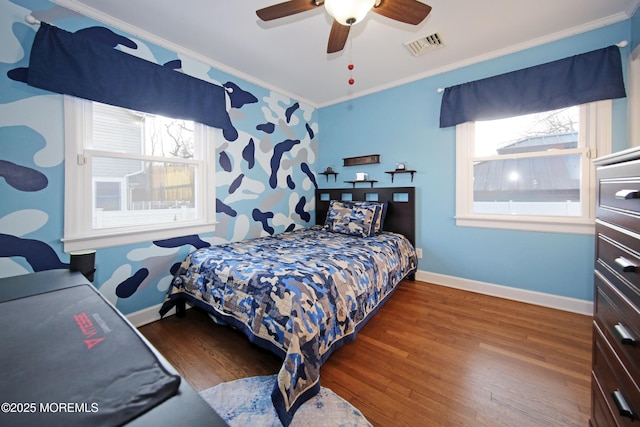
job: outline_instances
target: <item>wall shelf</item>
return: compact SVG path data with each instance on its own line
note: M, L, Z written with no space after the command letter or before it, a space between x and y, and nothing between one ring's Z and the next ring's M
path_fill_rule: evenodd
M351 183L353 186L354 189L356 185L358 183L370 183L372 189L374 183L379 182L376 180L349 180L347 181L343 181L346 183Z
M373 164L380 163L380 154L373 154L371 155L359 156L355 157L343 158L343 166L353 166L369 164Z
M321 175L325 175L325 176L328 183L328 177L329 175L333 175L334 177L334 182L337 182L337 177L338 173L336 172L328 172L324 171L326 172L322 172L318 173Z
M390 174L392 179L392 183L393 183L395 174L411 173L411 182L413 182L414 175L416 172L416 170L395 170L393 171L387 171L384 173Z

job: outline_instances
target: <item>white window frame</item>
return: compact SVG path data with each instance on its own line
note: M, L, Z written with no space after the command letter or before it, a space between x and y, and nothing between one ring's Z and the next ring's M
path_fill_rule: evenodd
M585 234L593 234L595 229L595 170L593 159L610 153L612 136L612 100L604 100L580 106L580 127L579 132L580 144L576 152L582 153L581 161L582 179L581 190L582 216L548 216L526 215L485 214L473 213L473 168L475 123L469 122L457 125L456 130L456 222L458 226L533 231Z
M169 223L102 229L92 229L93 196L92 155L106 154L96 150L86 150L83 143L91 132L91 101L64 95L65 134L65 195L64 236L62 240L65 252L69 252L133 244L196 234L213 232L215 228L215 152L214 143L219 131L201 124L196 124L196 132L200 133L199 137L202 141L203 158L192 162L197 165L198 175L196 189L198 205L202 210L198 215L200 219L175 223ZM170 159L158 156L157 161L165 162ZM132 158L136 155L122 154L123 158ZM114 157L114 153L108 153L109 157Z

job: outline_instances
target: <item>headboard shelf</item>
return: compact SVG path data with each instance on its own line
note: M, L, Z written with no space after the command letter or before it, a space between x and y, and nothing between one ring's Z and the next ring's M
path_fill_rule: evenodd
M387 202L387 211L384 224L384 230L403 234L415 247L415 187L383 187L381 188L348 188L316 189L315 193L316 207L316 224L320 225L324 224L329 206L330 200L353 201L368 201Z

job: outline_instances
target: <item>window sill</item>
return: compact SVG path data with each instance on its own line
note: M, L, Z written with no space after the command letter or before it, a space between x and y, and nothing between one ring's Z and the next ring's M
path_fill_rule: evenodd
M457 226L515 230L526 231L547 232L571 234L582 234L593 235L595 231L595 225L594 221L556 217L534 217L530 216L524 217L509 217L493 215L479 216L462 216L458 215L455 217Z
M127 231L106 231L102 233L89 234L80 236L66 236L61 240L64 244L64 252L69 253L69 252L110 247L127 245L192 235L196 235L213 232L215 229L215 223L209 223L205 224L193 224L173 227L169 228Z

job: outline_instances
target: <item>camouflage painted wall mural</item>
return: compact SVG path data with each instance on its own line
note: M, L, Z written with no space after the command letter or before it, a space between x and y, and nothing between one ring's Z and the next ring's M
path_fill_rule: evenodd
M0 174L0 278L55 268L69 268L69 255L63 252L64 204L64 117L63 96L28 86L24 83L32 41L38 28L25 22L24 17L31 14L41 20L71 32L81 31L91 37L99 38L125 52L225 87L228 94L227 109L233 128L216 138L216 230L211 233L97 250L95 284L105 296L123 312L128 314L160 304L171 279L171 272L187 253L197 248L278 233L310 225L314 220L314 199L318 125L316 110L311 106L230 75L193 59L134 37L45 0L0 0Z

